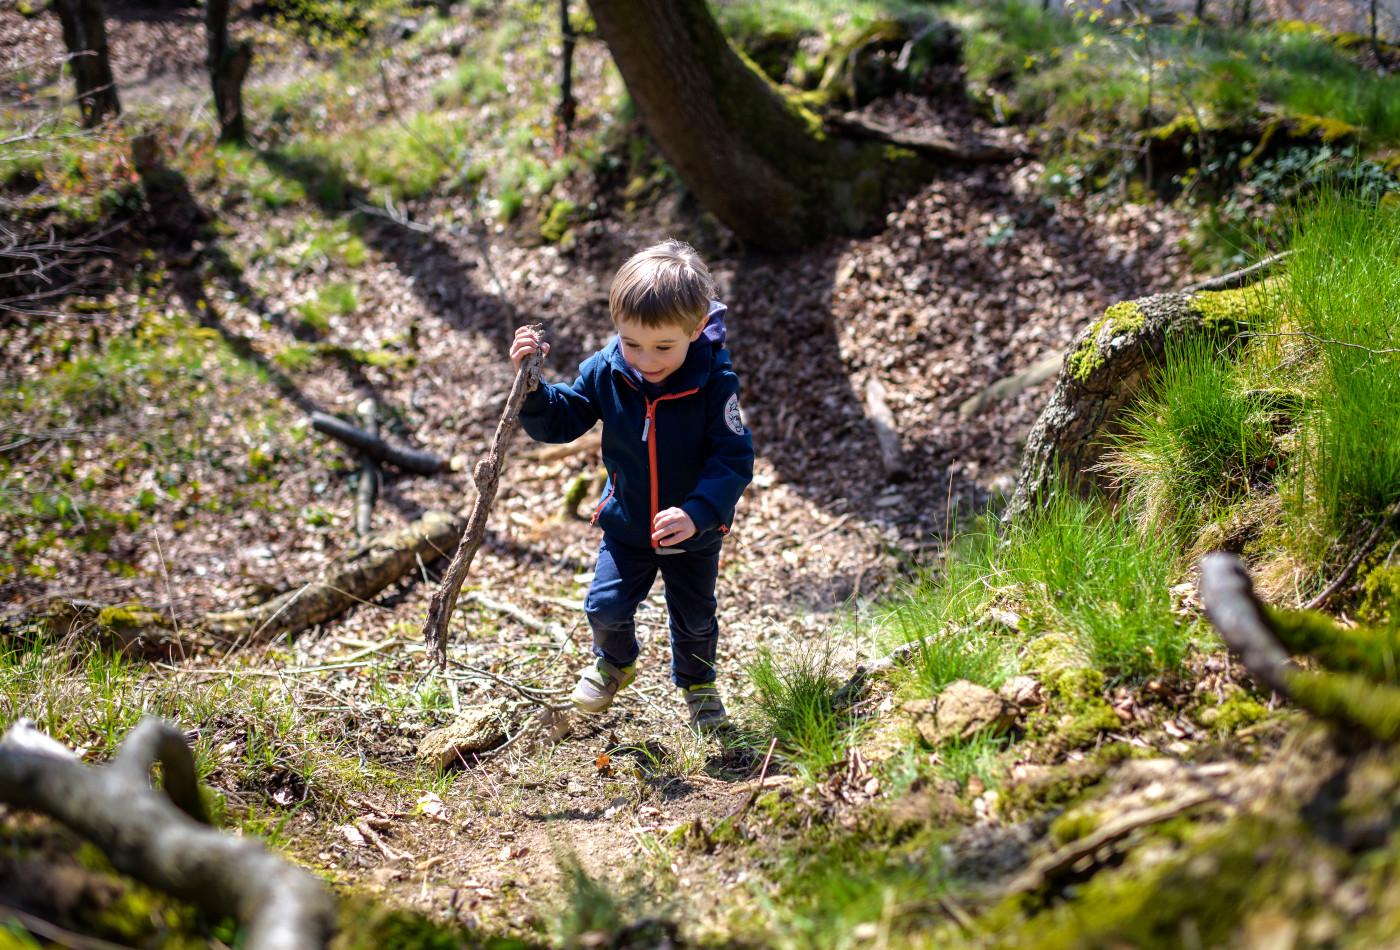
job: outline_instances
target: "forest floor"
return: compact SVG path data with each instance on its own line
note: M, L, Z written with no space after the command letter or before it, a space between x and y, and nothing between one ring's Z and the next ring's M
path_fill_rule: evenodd
M829 649L841 673L893 642L878 622L880 601L938 563L944 537L1011 487L1024 437L1050 391L1046 381L963 419L961 403L1060 350L1110 303L1188 284L1184 213L1166 206L1044 197L1033 158L1003 165L949 170L892 207L881 231L778 256L742 250L682 197L667 196L638 213L609 209L578 225L567 245L539 241L526 226L484 227L486 253L509 302L495 296L480 245L461 227L417 231L389 219L364 216L351 239L339 214L302 201L277 209L234 198L217 180L189 179L185 204L136 223L113 255L115 269L164 272L151 290L113 290L97 312L64 314L5 334L3 362L27 386L52 373L64 358L48 344L94 327L104 334L194 315L208 342L245 340L252 349L176 364L182 388L119 390L118 405L69 450L38 440L29 466L96 475L85 499L96 510L123 510L135 493L154 492L137 529L117 531L101 550L70 547L32 557L53 569L7 583L6 598L15 612L55 599L148 606L183 623L301 583L353 544L355 460L306 428L307 410L347 413L368 397L388 413L395 438L465 462L441 477L386 477L374 527L400 527L430 510L457 511L468 497L470 463L487 444L513 375L505 350L515 322L544 321L553 344L546 375L559 380L610 336L606 299L610 275L633 250L670 236L701 244L730 312L729 341L759 459L720 566L720 682L738 725L714 736L696 736L668 679L665 616L659 585L641 613L639 679L610 710L552 747L518 749L443 775L416 763L417 741L462 709L496 704L518 726L530 705L469 666L541 689L567 691L589 650L581 609L598 537L585 518L564 510L569 483L601 471L596 441L568 453L517 442L467 589L515 606L547 625L537 630L468 600L454 620L453 679L434 676L417 636L438 572L431 564L340 619L295 638L122 670L113 700L129 707L153 690L202 712L180 723L199 741L206 781L290 855L331 880L485 932L531 934L559 916L572 864L620 889L629 875L667 876L679 902L697 914L751 880L744 862L678 844L752 803L756 789L789 789L805 809L850 814L888 794L881 767L907 754L908 735L876 717L843 770L811 783L778 764L767 769L748 669L763 650L782 657ZM198 19L122 4L112 39L117 65L161 61L162 70L122 89L129 108L183 106L203 95ZM897 485L884 481L863 394L873 379L885 386L912 476ZM353 304L326 313L314 341L382 359L304 358L308 337L298 320L332 283L354 285ZM56 52L53 24L0 13L7 58L33 61ZM111 440L188 440L199 449L112 477ZM442 62L427 54L395 89L410 109ZM585 44L578 62L584 97L605 85L602 48ZM448 197L408 204L414 222L464 221ZM179 219L218 218L217 236L192 241ZM877 690L867 711L890 714L895 700ZM60 705L37 693L6 711ZM1224 677L1218 658L1205 658L1197 673ZM276 65L253 84L282 81Z

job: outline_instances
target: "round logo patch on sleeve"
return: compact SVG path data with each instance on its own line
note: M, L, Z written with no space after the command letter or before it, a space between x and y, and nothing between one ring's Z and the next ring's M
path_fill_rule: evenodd
M730 396L725 406L724 416L727 427L737 435L743 435L745 431L737 393Z

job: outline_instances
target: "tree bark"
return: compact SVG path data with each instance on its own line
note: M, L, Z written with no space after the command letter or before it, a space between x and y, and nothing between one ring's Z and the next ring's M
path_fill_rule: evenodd
M247 950L312 950L325 946L335 928L335 902L317 879L267 850L256 840L224 834L210 827L198 786L193 756L179 729L166 722L147 718L131 731L111 764L97 768L85 766L68 750L21 719L0 742L0 802L47 814L101 848L116 869L150 886L197 905L216 918L233 915L247 930ZM156 792L150 785L151 769L158 763L162 770L163 792Z
M117 90L111 70L105 28L104 12L101 0L54 0L54 7L61 21L64 42L69 54L83 126L89 128L96 126L108 116L120 116L121 110Z
M824 133L816 116L794 104L729 44L702 0L589 0L594 16L649 133L701 204L746 241L774 249L793 248L836 231L858 231L871 223L903 178L926 166L910 152L887 158L884 145L834 138Z
M230 0L206 0L206 13L207 66L209 71L213 96L220 125L220 141L242 143L247 139L241 95L242 85L251 62L252 52L251 40L243 39L230 45L228 26Z

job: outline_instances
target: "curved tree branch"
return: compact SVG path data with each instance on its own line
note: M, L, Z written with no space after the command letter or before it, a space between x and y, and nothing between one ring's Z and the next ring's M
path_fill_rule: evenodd
M313 950L324 947L335 929L335 903L317 878L270 852L258 841L226 835L210 827L200 799L193 758L180 730L165 721L145 719L132 731L111 765L86 767L72 753L21 719L0 742L0 801L46 814L96 844L118 870L170 895L194 903L213 916L234 916L247 930L247 950ZM151 788L150 769L158 761L164 776L164 792Z

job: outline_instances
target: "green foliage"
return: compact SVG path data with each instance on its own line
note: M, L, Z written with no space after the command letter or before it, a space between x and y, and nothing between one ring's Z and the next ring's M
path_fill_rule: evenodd
M954 680L965 679L994 688L1016 669L1014 638L981 627L997 591L993 584L997 571L998 544L994 529L986 525L979 530L955 538L950 544L941 570L925 574L917 584L887 608L881 626L904 642L920 641L911 668L919 695L933 695Z
M1346 193L1329 193L1301 211L1284 293L1289 323L1276 327L1277 332L1296 334L1316 367L1311 400L1298 443L1296 476L1283 496L1297 536L1319 549L1360 522L1372 519L1400 499L1400 324L1394 317L1400 302L1400 205L1385 201L1378 206Z
M1058 490L1043 510L1009 529L1008 542L1000 561L1004 576L1015 582L1021 601L1044 628L1069 631L1077 640L1080 648L1094 664L1116 678L1135 678L1175 672L1184 658L1191 637L1172 612L1168 588L1178 556L1169 541L1143 537L1131 512L1106 510L1098 501L1077 498Z
M1145 525L1176 525L1183 540L1191 537L1224 507L1250 490L1273 446L1269 417L1239 384L1230 355L1218 339L1206 334L1168 342L1162 365L1126 421L1105 464L1141 508Z
M797 650L787 661L778 661L769 650L761 650L745 669L755 688L757 709L765 727L778 739L778 749L804 773L814 778L843 757L854 727L849 714L837 708L834 696L839 685L830 648L811 647Z
M999 760L1000 754L1011 744L1006 737L995 737L983 731L969 739L944 743L937 751L937 763L934 769L936 775L957 782L959 786L965 787L969 779L975 776L988 788L997 787L1003 769Z

